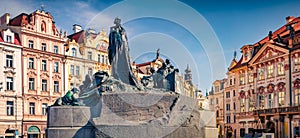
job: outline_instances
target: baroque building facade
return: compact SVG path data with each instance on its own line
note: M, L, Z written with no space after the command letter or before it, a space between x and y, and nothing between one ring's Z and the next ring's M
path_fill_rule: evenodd
M20 69L22 70L22 79L23 106L22 131L19 135L25 137L45 137L45 133L47 117L47 107L53 104L56 99L64 94L64 73L63 69L64 49L65 38L58 31L55 25L53 18L50 13L46 12L43 10L37 10L29 14L23 13L10 20L6 26L12 30L18 33L22 47L22 51L21 60L17 63L21 65Z
M226 134L231 133L237 137L241 137L254 132L260 129L265 129L268 133L272 133L276 137L283 137L287 136L292 137L300 135L299 127L300 123L300 109L299 105L300 93L300 65L300 23L299 25L300 18L295 18L290 16L286 18L286 24L274 32L270 31L268 36L256 43L251 45L246 45L241 48L242 57L237 61L235 56L227 72L227 82L224 93L224 101L229 110L225 110L224 117L225 127L229 128L224 130Z
M0 137L13 137L19 133L22 133L23 104L22 95L22 67L20 62L21 60L21 50L22 48L18 34L13 31L6 26L7 20L10 15L5 13L1 18L0 39L0 77L0 118L1 116L0 123Z
M92 29L82 30L81 26L74 24L73 27L74 33L68 36L65 54L65 70L66 78L65 76L66 91L74 87L78 87L87 76L91 77L94 73L100 70L108 72L110 74L111 67L109 63L108 56L108 41L109 41L107 33L102 29L101 32L97 33Z
M224 127L224 110L226 110L226 104L223 103L225 102L224 99L225 98L224 96L225 84L227 80L225 79L221 79L223 80L217 80L213 82L212 90L209 93L207 97L209 104L209 110L214 111L216 115L216 123L218 130L218 137L223 137L224 135Z

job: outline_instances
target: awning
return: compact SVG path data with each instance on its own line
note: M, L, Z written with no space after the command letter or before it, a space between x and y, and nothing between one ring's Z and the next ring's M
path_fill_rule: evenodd
M40 134L40 132L39 128L35 126L32 126L28 128L28 134Z

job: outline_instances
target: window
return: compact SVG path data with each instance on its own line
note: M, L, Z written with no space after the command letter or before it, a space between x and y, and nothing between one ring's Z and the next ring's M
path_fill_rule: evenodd
M12 36L8 35L6 37L6 41L10 43L12 42Z
M273 94L269 94L268 97L268 108L273 108L274 104L273 105L274 99L274 94L272 93Z
M29 105L29 113L30 115L34 115L35 113L35 103L34 102L30 102Z
M219 86L215 86L215 92L219 92Z
M54 92L59 92L59 82L58 81L54 81Z
M58 46L54 46L54 53L58 53Z
M230 123L230 116L226 116L226 122L229 123Z
M47 113L47 106L48 108L47 103L42 103L42 115L46 115Z
M245 99L244 98L240 100L240 110L241 112L245 112Z
M6 81L7 83L7 87L6 85L7 90L13 90L13 78L11 77L7 77Z
M93 72L91 68L88 69L88 73L91 77L93 74Z
M280 75L284 75L284 62L281 62L277 64L277 74Z
M267 77L270 78L274 76L274 74L273 65L271 64L272 65L268 65L267 68L268 72L267 73Z
M210 103L212 106L213 102L213 98L210 99Z
M249 73L248 76L248 82L251 83L253 82L254 76L253 78L253 73Z
M230 111L230 104L226 104L226 111Z
M236 116L234 114L234 123L236 123Z
M34 58L29 58L28 68L33 69L34 69Z
M240 85L244 85L245 83L245 74L243 73L241 74L240 75L240 79L239 77L240 81Z
M105 64L108 64L108 56L105 56Z
M264 78L264 68L259 68L258 71L258 80L263 80Z
M295 106L296 106L300 105L300 89L295 89Z
M80 67L78 66L76 66L76 75L79 76L80 72Z
M230 91L228 92L226 92L226 98L230 98Z
M72 48L71 52L72 50L72 56L75 57L76 57L77 52L75 48Z
M101 55L99 53L98 56L98 63L100 63L101 59L100 60Z
M35 85L34 78L29 78L29 90L34 90L35 89Z
M74 65L71 65L70 67L70 71L73 76L74 74Z
M46 60L42 60L42 70L45 71L47 70L47 61Z
M285 92L282 91L278 93L278 102L279 106L284 106L285 102Z
M299 71L300 69L300 57L295 57L294 60L294 71Z
M102 55L102 63L105 63L105 57L106 56Z
M34 42L31 40L29 40L28 43L28 47L33 49L34 47Z
M235 90L233 90L233 95L235 98Z
M88 54L88 59L91 60L92 60L92 52L89 51Z
M252 99L250 97L248 100L248 111L253 111L254 110L253 103Z
M14 114L14 102L12 101L7 101L7 116L13 116Z
M46 43L42 43L42 51L46 51Z
M6 55L6 67L13 67L13 56L11 55Z
M217 97L216 99L216 104L218 105L219 104L218 99Z
M47 80L44 80L43 78L42 83L42 91L47 91Z
M58 73L59 71L59 63L58 62L54 62L54 72Z
M236 105L234 101L233 106L234 111L236 109Z
M258 103L259 105L258 104L259 109L264 109L264 96L263 95L259 95L258 98Z

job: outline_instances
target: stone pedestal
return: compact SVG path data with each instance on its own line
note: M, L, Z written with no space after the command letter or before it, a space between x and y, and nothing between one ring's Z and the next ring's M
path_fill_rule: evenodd
M55 107L50 107L49 106L48 111L47 130L46 131L47 138L73 138L71 137L80 138L93 138L94 136L94 127L90 122L89 124L90 114L90 107L80 106L53 106Z
M47 137L50 138L60 137L67 138L101 138L112 137L116 138L120 137L125 138L129 137L132 138L148 137L153 138L159 137L172 138L183 138L187 137L208 138L212 138L217 137L217 132L215 116L214 112L206 111L197 111L198 108L195 99L173 93L147 93L143 92L139 93L124 93L104 93L100 98L99 103L89 107L79 106L64 106L50 107L48 112Z

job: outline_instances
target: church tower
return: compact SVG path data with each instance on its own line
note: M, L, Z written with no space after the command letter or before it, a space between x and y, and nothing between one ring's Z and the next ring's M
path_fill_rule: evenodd
M191 86L192 84L192 77L191 68L190 70L189 66L188 64L186 70L185 68L184 80L190 84Z

